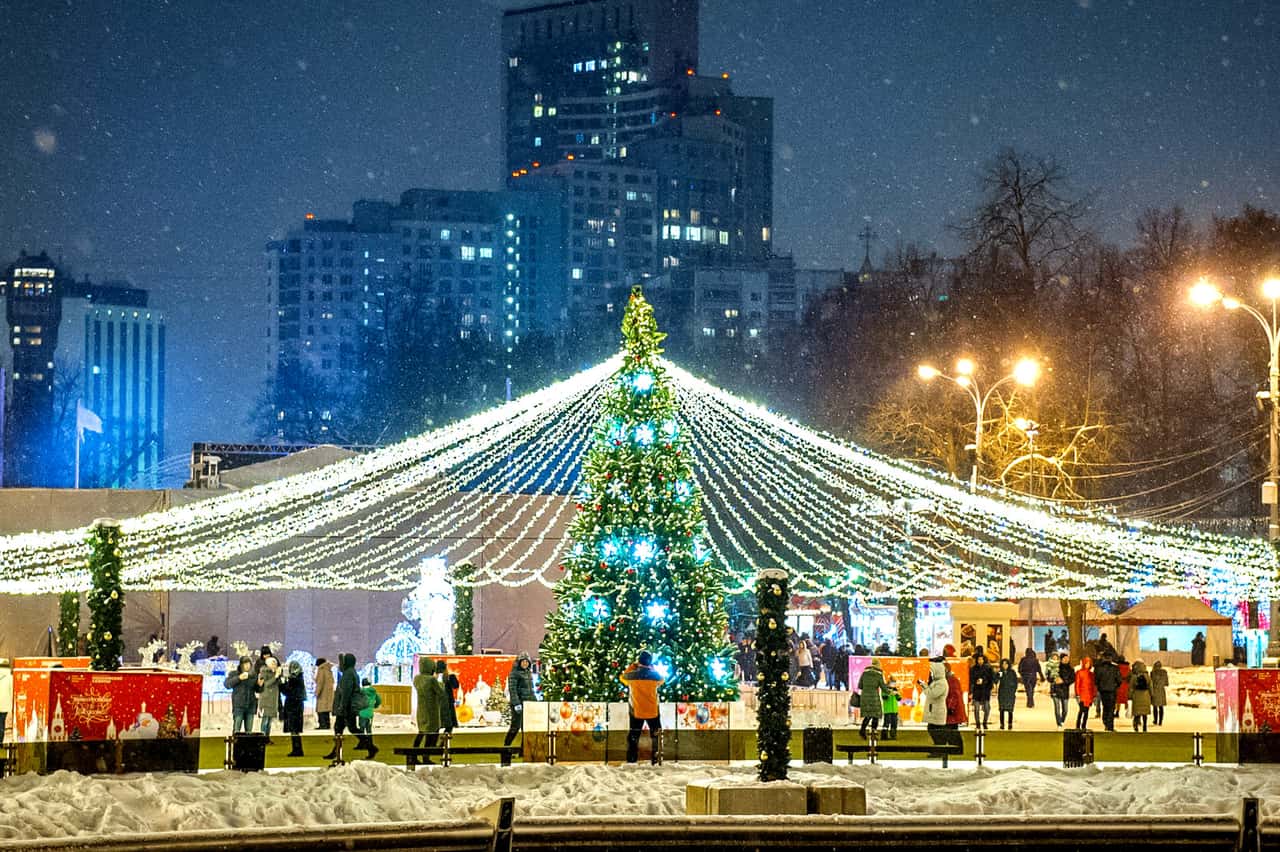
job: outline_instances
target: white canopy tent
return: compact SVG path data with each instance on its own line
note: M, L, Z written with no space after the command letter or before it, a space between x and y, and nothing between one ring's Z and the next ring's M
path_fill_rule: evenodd
M1185 666L1190 664L1190 642L1196 633L1203 633L1206 641L1206 664L1211 664L1215 655L1227 661L1232 657L1232 618L1219 613L1198 599L1173 597L1152 597L1144 600L1114 618L1118 628L1114 645L1130 661L1140 659L1149 665L1157 659L1167 666Z

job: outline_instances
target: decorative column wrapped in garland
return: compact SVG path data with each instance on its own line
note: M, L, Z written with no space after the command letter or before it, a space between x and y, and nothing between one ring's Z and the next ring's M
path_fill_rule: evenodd
M57 636L58 640L57 652L60 656L67 657L76 655L79 637L80 609L79 593L75 591L67 591L60 594L59 605L59 623Z
M470 584L475 573L475 566L467 561L452 567L454 598L454 654L469 655L473 653L474 609L474 587Z
M790 760L790 719L789 649L786 637L786 610L789 603L788 573L780 569L764 569L759 575L756 591L758 614L756 630L757 692L757 742L759 754L759 779L766 782L786 779Z
M123 635L124 594L121 584L122 557L119 547L121 535L119 523L112 519L98 519L93 524L89 538L91 552L87 565L91 575L91 588L88 595L88 603L92 618L87 638L92 669L104 671L118 670L124 648Z
M912 597L900 597L897 602L897 632L898 652L899 656L914 656L917 651L917 636L916 623L917 601Z

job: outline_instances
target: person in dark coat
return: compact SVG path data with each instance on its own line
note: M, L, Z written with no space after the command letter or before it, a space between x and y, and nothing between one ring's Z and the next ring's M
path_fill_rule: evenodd
M443 691L442 726L446 732L452 732L458 723L455 702L455 696L460 684L456 676L448 671L446 660L441 659L436 662L436 671L439 676Z
M291 736L291 750L287 756L292 757L303 757L302 740L304 709L307 695L305 681L300 663L295 659L288 663L287 674L280 687L280 693L284 703L282 718L283 731Z
M1000 671L998 675L997 696L1001 730L1005 730L1007 721L1009 731L1013 729L1013 715L1015 707L1019 682L1018 673L1013 669L1011 661L1006 658L1000 661Z
M1044 674L1038 658L1034 649L1028 647L1018 665L1018 669L1026 694L1026 705L1029 709L1034 707L1034 695L1037 684L1044 680Z
M360 677L356 670L356 657L352 654L341 654L339 658L340 674L335 692L334 707L335 720L334 729L334 748L324 759L332 760L337 758L343 738L344 732L348 730L357 735L357 749L365 749L370 760L379 752L371 737L360 732L359 711L363 709L364 699L360 684Z
M1044 638L1044 650L1046 661L1052 658L1056 658L1057 648L1057 642L1051 629L1046 631Z
M445 699L443 687L435 674L436 665L430 658L422 657L419 661L420 672L414 677L413 684L417 699L416 715L417 733L413 744L414 748L433 748L437 743L440 730L443 726L442 710ZM433 763L428 758L425 763Z
M1072 685L1075 679L1075 673L1069 662L1069 654L1061 653L1057 667L1050 688L1050 694L1054 707L1055 720L1059 728L1063 727L1068 713L1068 704Z
M1121 677L1120 670L1110 655L1105 655L1094 668L1094 680L1102 707L1102 715L1105 730L1115 732L1114 728L1117 695L1121 684Z
M1151 688L1152 722L1157 726L1161 726L1164 718L1164 712L1167 701L1167 690L1169 682L1168 672L1159 660L1153 664L1150 673Z
M990 705L992 691L997 675L982 652L978 652L974 657L969 673L969 691L970 701L973 706L973 720L976 730L985 730L989 727Z
M509 746L523 729L523 706L525 702L536 700L532 682L531 661L528 654L521 652L517 658L510 673L507 686L511 710L511 723L504 739L504 746Z
M873 659L871 663L861 674L857 688L860 695L860 708L861 716L860 735L866 739L869 722L873 736L876 732L880 720L883 716L883 700L888 691L879 659Z
M221 656L222 652L219 641L219 637L213 634L205 646L205 653L207 657L216 657Z
M826 684L827 689L837 689L836 657L837 651L834 644L831 640L825 640L819 648L819 656L821 660Z
M1198 632L1193 639L1191 643L1191 665L1196 666L1201 666L1205 665L1207 644L1203 632Z
M257 682L253 672L253 660L248 656L241 656L237 670L228 673L224 681L224 686L232 691L232 700L233 734L240 732L249 733L257 708Z

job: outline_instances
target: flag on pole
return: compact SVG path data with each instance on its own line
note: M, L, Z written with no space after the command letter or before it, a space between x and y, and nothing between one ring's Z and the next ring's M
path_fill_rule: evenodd
M91 410L83 406L82 400L77 400L76 427L78 435L82 436L85 430L101 434L103 430L102 422L99 416Z

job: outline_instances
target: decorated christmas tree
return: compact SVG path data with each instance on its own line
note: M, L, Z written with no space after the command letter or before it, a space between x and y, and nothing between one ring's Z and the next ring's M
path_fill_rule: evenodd
M91 588L88 595L88 604L92 618L87 638L92 670L114 671L119 668L124 646L122 634L124 601L121 580L122 557L119 547L121 534L118 522L108 519L99 519L92 526L89 540L91 551L87 565L91 575Z
M498 677L484 705L484 710L501 713L501 724L509 724L511 719L511 710L510 701L506 693L506 689L502 678Z
M547 637L542 646L544 696L548 698L603 701L623 700L625 692L618 675L643 649L652 652L655 667L668 676L660 694L664 700L731 700L737 696L727 630L723 572L706 543L700 492L693 481L690 456L676 416L676 400L659 360L663 335L657 328L652 309L636 287L623 318L623 364L611 380L592 446L586 457L577 502L578 513L570 528L571 543L555 593L557 605L547 617Z
M62 593L59 599L59 623L57 635L57 652L60 656L67 657L76 655L79 637L80 611L79 593L73 590Z

